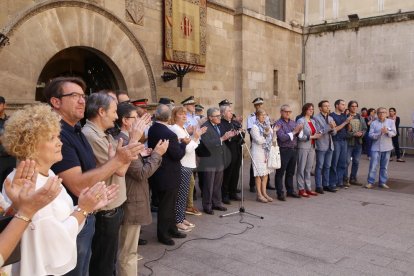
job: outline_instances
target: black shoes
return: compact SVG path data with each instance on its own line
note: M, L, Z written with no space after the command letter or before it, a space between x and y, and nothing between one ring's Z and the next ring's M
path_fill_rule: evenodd
M222 206L213 206L212 209L214 210L223 211L227 211L227 208Z
M231 203L229 197L225 196L224 198L223 196L222 202L223 204L230 205Z
M138 244L141 245L146 245L148 243L147 240L141 239L139 239Z
M287 194L287 197L297 198L301 198L301 196L300 196L296 193L291 193Z
M276 190L276 188L269 185L267 185L266 188L268 190Z
M326 186L322 188L324 189L322 190L329 192L335 193L337 190L336 189L331 187Z
M241 197L236 194L233 194L229 196L230 200L237 201L241 201Z
M324 190L320 187L318 187L315 189L315 193L316 192L320 194L324 194Z
M186 238L187 236L186 234L182 233L177 230L176 232L175 232L172 231L168 233L170 234L172 238L180 238L178 239Z
M278 195L277 198L279 201L286 201L286 200L285 196L281 195Z
M214 211L213 210L209 210L205 209L203 210L206 214L213 215L214 215Z
M168 246L172 246L176 244L175 243L174 240L170 239L171 238L167 239L163 239L159 238L158 240L159 242Z

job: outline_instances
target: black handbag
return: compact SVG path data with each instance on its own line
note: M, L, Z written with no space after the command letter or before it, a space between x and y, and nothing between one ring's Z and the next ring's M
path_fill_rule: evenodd
M19 242L16 247L13 251L9 258L4 261L6 262L2 265L5 266L6 266L20 261L21 257L20 244L20 242ZM8 225L13 218L15 216L0 216L0 233L4 232L3 231Z

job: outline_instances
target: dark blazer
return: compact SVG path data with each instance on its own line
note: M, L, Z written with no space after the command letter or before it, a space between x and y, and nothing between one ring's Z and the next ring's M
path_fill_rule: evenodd
M169 190L173 189L178 188L180 181L181 169L181 165L180 161L185 154L185 150L186 144L182 143L179 143L177 135L166 126L163 124L155 122L149 129L148 134L148 147L155 148L159 140L165 139L169 140L169 145L166 153L163 155L161 164L158 170L154 173L150 179L151 184L153 189L160 190Z
M206 148L209 150L210 155L206 157L200 157L200 162L199 169L200 171L223 170L225 166L225 145L221 142L220 137L210 121L206 121L201 127L207 127L207 131L201 136L201 140ZM225 135L221 132L221 136Z

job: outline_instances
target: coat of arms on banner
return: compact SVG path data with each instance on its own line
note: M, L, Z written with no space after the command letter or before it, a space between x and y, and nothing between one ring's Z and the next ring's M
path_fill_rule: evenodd
M207 7L206 0L164 0L164 65L175 63L195 65L198 71L203 71L206 63L206 37Z

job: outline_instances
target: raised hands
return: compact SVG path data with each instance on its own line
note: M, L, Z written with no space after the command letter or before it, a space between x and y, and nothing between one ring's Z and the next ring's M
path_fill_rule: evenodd
M89 188L89 187L82 190L79 196L78 205L81 209L89 213L94 212L92 211L98 210L109 204L118 196L119 186L118 184L113 184L109 186L105 186L105 182L101 181L96 183L96 184Z
M138 142L131 142L127 145L123 147L123 140L124 139L120 138L117 145L116 152L114 152L111 145L109 147L109 158L116 158L123 164L127 164L131 162L132 160L136 160L138 158L138 154L143 151L145 147L144 144L142 144Z
M302 124L297 124L294 130L293 129L293 134L297 134L303 129L304 125Z
M31 219L36 212L50 203L58 196L62 189L61 180L56 176L50 177L42 187L36 190L36 183L32 180L37 178L37 173L35 170L34 161L27 160L20 162L16 170L16 173L12 181L6 179L4 183L5 190L7 195L12 202L12 207L22 215Z
M195 141L198 141L200 139L201 135L202 135L207 131L207 127L204 127L200 128L196 128L196 129L193 134L193 137Z
M186 145L190 143L191 142L191 138L187 137L183 138L181 138L178 140L182 143L186 144Z
M160 140L157 144L153 151L154 152L155 152L161 155L161 156L164 155L168 148L169 144L169 140Z
M134 123L133 123L129 132L129 142L138 142L141 138L144 133L146 128L148 127L151 122L151 118L150 114L146 113L141 117L137 118Z
M236 134L237 136L237 132L233 130L229 131L227 131L221 138L222 141L225 141L235 136Z

